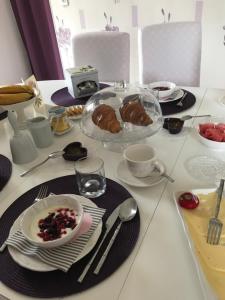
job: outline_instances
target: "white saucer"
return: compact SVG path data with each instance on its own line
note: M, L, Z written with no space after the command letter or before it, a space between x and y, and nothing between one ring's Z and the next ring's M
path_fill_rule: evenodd
M151 176L146 177L142 178L138 178L132 175L132 174L128 168L127 164L125 160L122 160L118 165L116 172L116 175L118 179L127 184L131 186L140 187L147 187L152 186L158 184L165 179L161 175L165 170L165 166L162 162L158 160L157 163L158 167L160 170L160 172L156 170L152 172Z
M181 89L177 89L173 92L172 96L174 93L174 97L171 98L171 94L169 97L163 98L159 98L159 103L163 103L172 102L180 99L184 95L184 91Z
M197 180L200 181L211 183L219 182L221 178L225 178L225 162L221 160L216 157L205 155L199 155L188 158L184 163L184 165L186 169L190 176L191 176Z
M28 256L23 254L13 247L8 245L8 249L11 256L13 260L21 266L32 271L45 272L56 270L57 269L53 267L47 264L46 264L37 258L33 256ZM90 252L97 242L102 230L102 222L100 222L90 238L82 251L79 255L76 261L80 260ZM94 203L90 200L84 197L77 195L73 195L71 194L70 196L76 197L77 200L79 198L80 203L84 205L92 206L93 207L97 207L95 203ZM11 228L10 233L12 233L16 231L20 228L20 221L24 212L16 219L16 220Z

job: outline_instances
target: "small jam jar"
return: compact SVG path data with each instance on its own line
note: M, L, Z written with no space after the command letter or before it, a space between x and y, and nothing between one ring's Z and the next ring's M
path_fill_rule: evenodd
M54 134L59 135L63 134L69 131L72 127L69 120L67 116L65 107L57 106L56 106L49 109L49 115L50 119L51 127L54 133Z
M164 121L163 128L167 129L171 134L176 134L180 133L183 127L184 123L184 121L179 118L165 118Z
M197 196L192 193L188 192L184 192L186 193L181 194L178 199L178 202L181 207L188 209L195 209L199 204L199 200Z

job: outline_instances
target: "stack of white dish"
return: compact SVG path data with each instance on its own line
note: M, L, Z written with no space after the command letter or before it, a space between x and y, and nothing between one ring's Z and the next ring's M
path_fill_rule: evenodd
M172 102L180 99L184 95L184 91L176 86L176 84L172 82L166 81L159 81L157 82L153 82L148 85L148 87L156 96L159 100L160 103Z

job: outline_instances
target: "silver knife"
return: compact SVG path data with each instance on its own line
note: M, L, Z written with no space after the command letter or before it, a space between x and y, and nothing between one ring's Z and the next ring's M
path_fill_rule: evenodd
M118 217L119 213L120 205L113 210L113 211L108 218L105 224L106 228L106 230L100 244L99 245L94 254L88 263L85 267L82 273L78 279L77 281L80 283L82 283L82 282L91 266L95 258L98 253L100 248L109 232L113 226Z

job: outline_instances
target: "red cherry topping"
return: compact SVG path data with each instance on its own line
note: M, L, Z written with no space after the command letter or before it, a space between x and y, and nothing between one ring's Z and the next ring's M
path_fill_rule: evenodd
M48 212L48 214L44 219L40 219L38 222L39 232L36 234L44 241L49 241L57 239L63 237L61 236L67 234L67 228L73 230L77 225L76 216L75 218L76 213L74 210L67 208L59 208L54 212Z
M186 209L195 209L199 204L199 200L197 196L189 192L184 192L186 193L181 194L178 199L178 202L180 206Z

